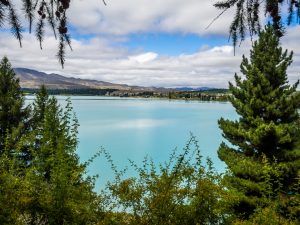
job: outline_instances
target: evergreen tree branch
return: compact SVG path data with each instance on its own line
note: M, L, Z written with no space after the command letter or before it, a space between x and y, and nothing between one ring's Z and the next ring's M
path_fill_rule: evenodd
M3 7L6 7L1 4L0 5L0 27L2 27L4 23L5 17L5 8Z
M48 17L47 17L49 25L51 26L55 39L57 39L56 31L56 27L53 10L54 5L53 5L54 3L53 2L55 1L51 0L51 9L49 5L46 5L46 9L47 11Z
M66 41L71 51L73 50L71 44L71 39L69 34L64 34L65 41Z
M65 57L65 39L63 34L59 34L59 44L57 56L60 64L63 66L61 67L64 67Z
M15 10L13 6L10 2L8 2L9 12L9 20L11 27L12 34L16 37L19 42L20 46L21 48L22 46L22 36L21 31L22 33L22 27L18 17L16 14Z
M29 22L29 33L31 33L32 28L32 24L34 17L33 10L34 10L32 6L32 0L23 0L23 7L25 11L25 14Z
M251 38L260 32L261 23L259 19L259 14L261 7L265 12L265 16L271 18L271 23L274 29L277 36L282 37L285 32L285 27L283 21L281 9L288 8L287 22L287 26L292 25L294 21L299 23L300 15L300 1L298 0L285 1L281 0L226 0L218 2L213 6L223 11L213 20L213 22L217 19L226 11L231 8L235 8L236 12L235 16L232 21L229 31L234 47L240 39L241 43L244 40L246 32L249 32ZM211 22L208 27L212 24ZM243 18L247 18L246 20Z
M223 15L228 9L229 8L224 8L226 9L222 9L224 10L219 14L209 23L205 29L209 29L211 25Z
M37 22L36 32L36 36L38 40L40 45L40 49L42 49L42 45L44 34L44 19L41 17L40 16L38 23Z
M287 19L287 23L289 26L292 22L294 14L294 5L292 4L290 4L288 10L288 14L289 12Z

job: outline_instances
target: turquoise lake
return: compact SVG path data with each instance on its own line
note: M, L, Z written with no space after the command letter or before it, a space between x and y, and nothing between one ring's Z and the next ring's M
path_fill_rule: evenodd
M82 162L86 161L99 151L101 146L105 148L111 155L114 162L120 170L129 165L128 158L134 161L138 164L143 160L146 155L152 157L155 163L162 163L168 159L172 151L176 148L179 150L183 149L190 137L190 133L197 137L203 157L210 157L214 163L215 168L219 171L224 171L225 164L218 159L217 152L218 147L223 139L219 128L217 122L219 118L236 119L237 115L230 103L174 100L146 99L124 98L118 98L95 96L72 96L71 98L73 107L80 124L79 131L79 144L77 152ZM100 188L104 187L105 183L114 177L109 165L103 157L99 157L88 167L88 175L100 174L96 184L96 188ZM64 106L66 97L62 96L56 96L60 103ZM134 171L128 170L128 176L134 175ZM27 97L27 102L31 102L32 97Z

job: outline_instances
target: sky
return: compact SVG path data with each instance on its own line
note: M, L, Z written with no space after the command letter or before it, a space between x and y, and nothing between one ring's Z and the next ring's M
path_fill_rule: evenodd
M225 13L208 28L207 27L220 12L213 7L214 0L106 0L106 6L99 0L73 0L68 11L70 33L72 38L72 45L73 51L68 50L64 70L60 65L56 56L58 44L51 32L47 31L44 39L43 50L39 49L39 44L33 34L23 32L23 47L20 49L18 42L7 29L0 30L0 49L1 57L6 55L14 67L24 67L50 73L57 73L62 75L131 85L165 87L207 87L228 88L228 81L233 81L234 72L240 74L239 67L243 54L248 57L252 42L248 37L234 53L232 43L228 39L228 30L234 14L234 10L229 10ZM300 26L294 26L286 29L286 35L282 41L283 47L294 51L294 62L288 71L289 81L293 83L300 78L300 47L299 42ZM16 7L21 5L20 0L15 0Z

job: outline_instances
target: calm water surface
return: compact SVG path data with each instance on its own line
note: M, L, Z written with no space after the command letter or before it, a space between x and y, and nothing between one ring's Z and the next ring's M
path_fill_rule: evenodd
M79 133L79 142L78 152L81 161L86 161L98 151L102 145L111 155L116 165L121 169L128 165L128 158L138 163L141 162L146 155L151 156L156 163L163 162L168 159L170 154L174 148L182 149L188 140L191 132L197 137L202 154L205 157L209 156L213 161L216 169L220 171L224 170L225 166L217 157L217 149L222 140L221 132L218 127L217 123L218 119L222 117L230 119L236 119L237 115L230 103L188 101L176 100L138 99L82 96L71 96L72 103L80 124ZM90 167L88 173L91 175L99 174L99 178L97 182L97 187L103 187L107 180L111 179L113 175L106 160L101 157L96 159ZM58 95L59 103L64 104L66 97ZM129 175L133 175L133 171L129 171ZM30 97L29 96L27 102L31 102Z

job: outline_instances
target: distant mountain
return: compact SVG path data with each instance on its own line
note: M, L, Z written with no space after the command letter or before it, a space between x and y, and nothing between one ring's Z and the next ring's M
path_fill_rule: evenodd
M192 88L188 87L182 87L180 88L175 88L175 90L180 91L204 91L213 90L217 88L203 87Z
M67 77L57 74L52 73L50 74L30 69L24 68L14 68L15 73L20 80L20 86L23 88L37 89L43 84L49 89L115 89L124 91L128 90L139 91L149 91L162 90L157 88L152 87L148 87L130 86L122 84L117 84L101 81L85 79L76 78L72 77Z

